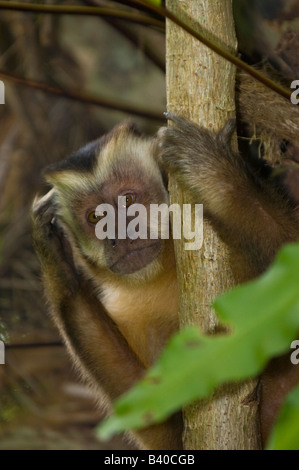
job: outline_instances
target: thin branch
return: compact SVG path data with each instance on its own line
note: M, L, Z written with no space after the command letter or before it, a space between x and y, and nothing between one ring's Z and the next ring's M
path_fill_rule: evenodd
M167 9L166 8L157 6L145 0L130 0L130 5L134 4L137 6L145 6L153 12L161 15L167 18L204 44L216 53L247 73L266 86L278 94L290 101L291 91L276 83L257 70L234 55L211 39L206 38L204 35L195 30Z
M179 26L184 30L197 39L216 53L247 73L272 90L286 99L290 100L291 96L291 91L276 83L257 70L234 55L211 39L206 38L204 35L195 30L175 15L165 8L154 5L145 0L130 0L130 5L142 6L147 8L154 13L158 14L167 18ZM14 2L2 1L0 4L0 9L12 10L28 12L59 14L87 15L96 16L104 16L115 17L124 19L141 24L145 24L155 26L164 29L164 23L156 19L126 12L98 7L72 6L42 5Z
M123 5L127 7L133 8L138 10L144 12L154 15L156 17L161 19L162 17L164 20L164 16L160 14L155 13L151 10L150 5L144 3L143 5L141 4L135 5L137 4L133 1L135 0L115 0L113 1L117 3ZM107 4L110 0L105 0Z
M100 98L87 94L66 90L48 85L42 82L24 78L7 72L0 69L0 78L22 86L24 86L36 89L68 99L99 106L109 109L115 110L138 116L159 121L163 120L162 111L154 111L138 108L131 105L109 100L104 98Z
M157 19L136 13L133 13L125 11L99 7L78 6L70 5L46 5L27 3L4 1L0 1L0 9L7 10L20 11L30 13L57 14L79 15L86 16L95 16L112 17L121 19L144 25L153 26L162 29L165 27L164 22Z
M58 341L52 341L54 342L28 343L19 343L5 344L5 348L6 350L11 349L25 349L34 348L53 347L63 347L64 345L62 342Z
M140 47L140 40L138 30L133 28L128 24L120 20L113 18L108 18L108 17L104 19L108 24L121 34L136 47ZM142 51L145 56L150 60L165 74L165 56L160 53L160 52L154 44L148 43L147 39L142 45ZM83 0L83 4L84 3L90 6L100 6L96 1L92 0ZM163 32L160 33L163 34Z

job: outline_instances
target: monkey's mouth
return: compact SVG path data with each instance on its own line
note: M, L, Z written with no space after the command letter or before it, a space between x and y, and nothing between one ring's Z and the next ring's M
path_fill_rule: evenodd
M135 249L132 249L119 257L110 267L109 269L113 272L121 274L131 274L145 267L157 257L160 252L161 248L161 242L162 241L158 240L153 243L147 246L140 247Z

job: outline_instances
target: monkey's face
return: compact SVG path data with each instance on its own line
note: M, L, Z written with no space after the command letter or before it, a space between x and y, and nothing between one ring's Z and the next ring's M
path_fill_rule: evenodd
M96 190L91 191L87 194L81 194L72 200L72 222L68 216L63 219L71 227L77 238L83 253L94 263L101 267L108 268L111 272L122 275L131 274L141 270L154 262L163 252L163 241L158 234L158 238L151 238L150 211L151 204L167 203L168 196L163 186L152 180L148 182L145 171L135 166L134 171L127 165L121 170L121 174L112 176ZM97 215L99 207L103 208L102 216ZM138 203L139 210L135 211ZM141 238L137 235L145 236Z
M86 261L99 270L107 270L119 276L136 274L140 277L151 277L161 270L168 240L161 240L161 228L151 216L151 205L168 204L168 194L164 184L161 172L154 155L154 142L138 135L126 124L115 129L111 134L81 150L64 162L60 167L48 172L47 179L56 187L56 198L59 218ZM87 159L83 168L83 158Z

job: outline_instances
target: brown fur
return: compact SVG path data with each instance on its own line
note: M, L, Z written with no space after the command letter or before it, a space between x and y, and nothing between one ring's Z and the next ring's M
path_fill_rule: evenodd
M123 125L47 172L47 178L54 188L43 198L36 201L33 208L33 232L37 252L41 260L45 286L53 317L79 370L92 385L98 398L104 393L109 403L130 388L159 355L167 339L178 328L176 272L172 241L160 240L155 259L144 257L141 269L136 269L136 251L132 255L132 250L147 247L144 241L127 239L114 243L98 240L87 220L87 214L102 202L114 203L118 194L134 192L139 202L148 207L150 203L160 203L168 201L163 167L175 173L194 201L204 204L204 211L232 252L232 258L242 265L243 278L249 279L263 271L273 259L278 249L284 242L298 239L299 229L298 211L274 180L261 178L257 170L230 149L230 137L235 125L230 121L217 136L180 117L169 115L176 126L161 130L156 140L142 137L128 124ZM165 423L135 434L139 445L147 449L178 449L182 447L182 420L177 414ZM271 370L266 392L262 392L263 415L268 423L271 411L278 409L274 389L275 375ZM115 261L124 257L120 271L112 272Z
M294 105L289 101L254 79L246 73L242 72L239 75L238 106L242 120L250 130L250 136L254 139L258 140L264 145L265 157L272 164L283 161L285 157L281 149L281 143L284 141L296 143L298 139L299 125L299 107ZM289 87L291 83L288 83L284 86Z
M36 200L33 209L33 233L36 249L41 260L45 287L53 318L61 333L72 357L80 372L90 383L97 398L105 396L108 404L126 391L139 379L158 356L169 337L177 328L177 300L176 271L171 240L162 240L154 261L149 263L145 260L145 267L136 273L115 273L108 268L111 257L106 255L109 250L113 253L118 246L111 247L109 241L99 241L95 236L94 227L87 224L86 213L104 201L112 204L120 190L134 190L138 196L138 202L147 206L152 202L160 203L167 201L167 192L164 186L160 170L153 160L151 169L148 161L129 163L132 156L132 148L125 152L126 137L136 141L135 146L142 138L134 134L129 126L123 126L104 141L103 147L96 145L94 151L99 153L96 157L101 159L103 151L106 164L104 172L109 172L107 161L111 158L110 152L119 154L122 146L125 160L119 162L119 166L111 164L110 185L104 180L88 177L91 170L94 174L97 163L94 155L90 154L93 166L86 162L86 171L82 170L75 178L74 169L63 163L62 168L51 168L48 178L54 186L48 195ZM182 420L178 413L161 425L154 426L134 434L140 448L153 449L181 449ZM143 247L146 240L123 240L121 255L129 254L132 247ZM147 139L145 147L148 152L151 148L151 143ZM131 263L131 257L128 257L125 267ZM121 170L122 164L126 171ZM74 184L77 189L72 191Z

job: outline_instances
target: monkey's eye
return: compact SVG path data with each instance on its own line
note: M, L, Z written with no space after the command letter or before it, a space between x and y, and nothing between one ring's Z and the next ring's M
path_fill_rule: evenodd
M135 202L136 198L136 196L135 195L131 193L128 193L122 196L122 202L123 206L129 207L130 206Z
M96 224L101 218L101 216L100 215L96 215L95 211L93 211L89 213L87 217L88 222L93 223L91 224Z

